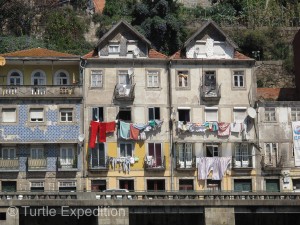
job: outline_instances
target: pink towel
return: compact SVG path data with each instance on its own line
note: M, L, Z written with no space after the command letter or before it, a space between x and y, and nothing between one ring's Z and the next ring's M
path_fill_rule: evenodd
M218 136L229 136L230 134L230 123L229 123L222 122L218 123Z
M130 124L130 139L134 140L138 140L139 132L139 130L137 128L133 127L133 124Z

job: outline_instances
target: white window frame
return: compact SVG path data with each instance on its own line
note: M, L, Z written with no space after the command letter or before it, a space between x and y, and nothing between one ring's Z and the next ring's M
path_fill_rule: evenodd
M38 85L36 86L42 85L46 85L46 76L44 71L40 70L36 70L32 72L31 77L31 85ZM41 76L36 76L37 73L40 73ZM37 84L35 84L35 81L37 81Z
M42 108L30 108L29 111L30 122L36 123L40 123L44 122L45 118L43 117L45 117L44 113L44 109ZM34 113L38 115L39 116L33 117L32 113L33 114Z
M19 70L12 70L8 73L7 84L8 85L13 85L17 86L19 85L23 85L23 75L21 71ZM14 74L16 74L17 72L18 76L14 76ZM11 79L13 79L13 83L11 83ZM19 78L19 83L18 81Z
M73 114L74 114L73 112L73 108L62 108L59 110L60 118L60 122L65 123L69 123L73 122L74 117ZM62 119L65 118L65 120Z
M70 77L68 72L64 70L58 70L55 74L54 78L55 82L55 85L70 85ZM63 84L64 79L66 82L66 84ZM64 75L64 76L61 75L65 74Z
M217 122L218 120L218 108L214 107L208 108L210 107L206 107L205 110L205 121L210 122ZM214 111L216 118L210 119L208 116L208 112L213 113Z
M147 87L150 88L159 88L160 86L159 75L159 71L157 70L148 70L147 73Z
M300 121L300 107L291 107L291 121Z
M2 147L1 150L1 158L4 159L16 159L16 148L14 147L9 147L5 146L7 147ZM6 150L8 154L7 153L7 157L4 157L4 153Z
M149 107L148 110L148 119L149 121L152 120L156 120L154 119L160 120L160 114L161 116L160 107ZM150 110L154 111L153 112L153 117L155 118L151 119L150 118ZM159 112L159 116L158 116L155 114L156 110L157 108Z
M134 145L131 143L127 143L123 142L125 143L120 143L119 146L119 153L120 157L133 157L134 153ZM131 155L129 154L128 153L128 146L131 146ZM126 147L125 148L124 151L125 149L124 153L126 154L122 155L122 146Z
M177 77L177 86L180 88L188 88L190 85L190 75L188 70L178 70L176 75Z
M178 143L177 148L178 148L177 151L178 162L180 166L180 168L192 168L193 161L194 149L194 144L192 143Z
M265 159L265 164L269 165L276 166L279 158L278 155L278 143L274 143L268 142L269 143L265 143L264 147Z
M76 181L59 181L59 187L76 187Z
M44 152L44 148L40 147L31 147L30 150L30 155L31 159L44 159L45 157Z
M234 156L235 163L235 167L249 167L252 159L252 157L249 151L250 151L249 144L245 143L239 143L235 144Z
M234 118L234 122L240 122L238 123L244 122L244 119L245 121L247 115L246 110L247 110L246 107L239 107L241 108L236 107L234 108L233 109Z
M213 151L212 154L213 156L211 157L221 157L221 148L219 144L217 144L207 143L205 146L205 153L207 154L207 147L211 147L213 148L212 151ZM205 156L208 157L207 155Z
M103 86L103 70L91 70L91 88L102 88Z
M16 123L17 121L17 109L15 108L2 108L1 114L2 112L1 119L4 124L5 123Z
M35 188L44 188L44 183L46 182L42 181L31 181L30 184L31 189L32 187Z
M118 84L123 85L128 85L132 84L132 80L128 73L128 70L118 70ZM123 79L124 80L125 77L125 83L124 83Z
M75 158L75 150L73 146L61 146L60 149L60 162L61 166L73 166L73 165ZM64 151L67 154L63 154Z
M265 107L265 113L264 111L265 121L268 122L274 122L278 121L276 119L276 108L274 107Z
M108 50L109 54L119 54L120 52L120 44L118 43L110 43L108 47Z
M235 88L245 88L245 75L243 70L236 70L234 71L233 72L233 78L232 80L234 89Z

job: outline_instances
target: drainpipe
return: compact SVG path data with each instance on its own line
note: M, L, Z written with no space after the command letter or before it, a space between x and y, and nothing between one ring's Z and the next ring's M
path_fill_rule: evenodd
M172 67L171 59L168 63L168 72L167 81L168 87L167 85L168 90L168 94L167 103L169 110L169 119L168 117L169 125L169 132L170 148L169 146L170 152L170 173L171 179L170 183L171 191L174 191L174 155L173 136L173 121L171 116L172 114L172 91L171 86L172 88L171 81L171 65Z

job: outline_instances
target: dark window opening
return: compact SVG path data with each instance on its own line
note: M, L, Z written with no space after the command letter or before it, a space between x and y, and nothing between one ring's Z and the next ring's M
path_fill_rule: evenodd
M154 108L149 108L148 110L149 120L153 120L155 119L159 120L160 118L160 108L158 107L152 107Z
M16 192L17 190L17 186L16 181L2 181L2 192Z
M211 191L220 191L221 189L221 181L219 180L207 180L207 189Z
M44 187L31 187L31 192L44 192Z
M147 191L165 191L165 180L147 180Z
M130 191L134 191L134 180L121 180L120 179L119 184L120 189L126 189Z
M103 107L95 107L93 108L92 109L92 120L95 121L100 121L100 122L104 121L104 112Z
M1 212L0 215L0 220L6 220L6 212Z
M92 168L99 167L104 167L106 166L106 162L105 149L104 143L97 143L95 148L91 150L91 158Z
M131 121L131 110L129 109L120 109L119 113L118 114L117 119L119 119L125 121Z
M183 121L188 122L190 121L190 110L186 109L180 109L179 111L178 109L179 121Z
M250 179L238 179L234 180L234 191L241 192L248 192L252 191L252 183Z
M218 157L220 156L219 149L218 145L207 145L206 148L206 157Z
M193 185L193 180L191 179L180 179L179 182L179 190L182 191L190 191L194 190Z
M106 186L106 180L92 180L91 183L91 190L96 192L101 191L103 191L107 189Z
M266 179L266 191L271 192L279 192L280 190L279 180L277 179Z

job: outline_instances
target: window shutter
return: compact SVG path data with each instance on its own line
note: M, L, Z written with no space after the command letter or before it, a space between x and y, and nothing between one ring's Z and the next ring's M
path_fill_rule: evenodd
M2 109L2 121L5 122L16 122L16 109Z

